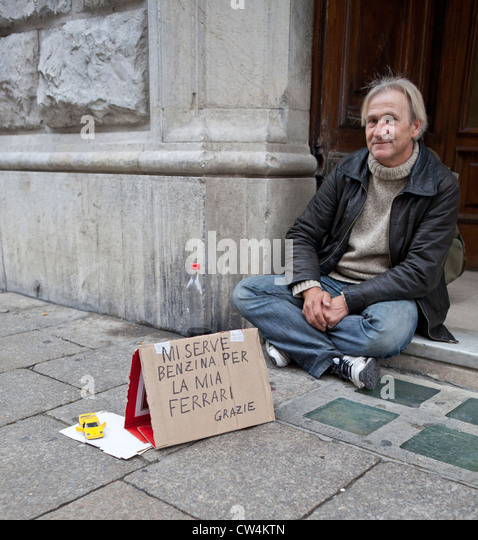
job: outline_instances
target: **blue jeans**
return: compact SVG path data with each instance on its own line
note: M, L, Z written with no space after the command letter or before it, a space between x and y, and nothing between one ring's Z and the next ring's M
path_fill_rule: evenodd
M341 358L345 355L385 358L397 355L411 342L417 325L418 315L415 300L388 301L371 305L358 315L349 315L333 328L323 333L310 325L302 314L303 298L294 298L283 277L271 275L260 275L244 279L237 285L233 293L233 303L242 316L255 326L270 343L286 354L307 372L318 378L332 365L334 358ZM322 288L333 297L337 296L347 284L324 275L321 279Z

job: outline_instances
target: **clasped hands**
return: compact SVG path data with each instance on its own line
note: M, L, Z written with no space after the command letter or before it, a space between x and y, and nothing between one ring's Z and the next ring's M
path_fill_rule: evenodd
M318 287L313 287L303 292L304 303L302 312L305 318L310 325L323 332L336 326L349 312L343 294L332 298L328 292L324 291Z

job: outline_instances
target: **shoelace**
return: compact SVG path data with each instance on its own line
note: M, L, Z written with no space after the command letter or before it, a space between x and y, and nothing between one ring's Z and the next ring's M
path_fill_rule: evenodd
M336 373L341 377L345 379L351 379L353 365L352 361L351 361L347 359L343 358L341 359L340 359L338 364L335 364L336 368Z

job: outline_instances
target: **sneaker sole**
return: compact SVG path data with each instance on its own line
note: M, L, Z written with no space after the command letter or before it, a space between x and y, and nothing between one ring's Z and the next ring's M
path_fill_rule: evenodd
M286 361L281 361L283 360L278 361L274 356L269 353L268 354L270 359L274 366L278 368L283 368L288 366L290 362Z
M276 368L284 368L288 366L290 364L286 363L278 363L271 357L270 356L271 361Z
M363 370L360 373L359 377L360 381L364 384L366 389L373 390L377 384L380 378L380 369L378 361L374 358L370 358Z
M287 359L282 357L282 356L277 349L270 351L266 344L266 351L270 359L274 366L278 368L282 368L286 367L290 364L290 360ZM276 353L279 357L280 358L276 358Z

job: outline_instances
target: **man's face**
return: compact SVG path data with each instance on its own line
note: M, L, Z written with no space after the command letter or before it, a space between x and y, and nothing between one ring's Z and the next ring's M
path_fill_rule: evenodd
M381 164L387 167L396 167L406 162L411 155L413 148L413 138L419 134L421 121L410 122L410 109L407 97L401 92L397 90L387 90L380 93L371 99L366 119L366 141L370 152Z

